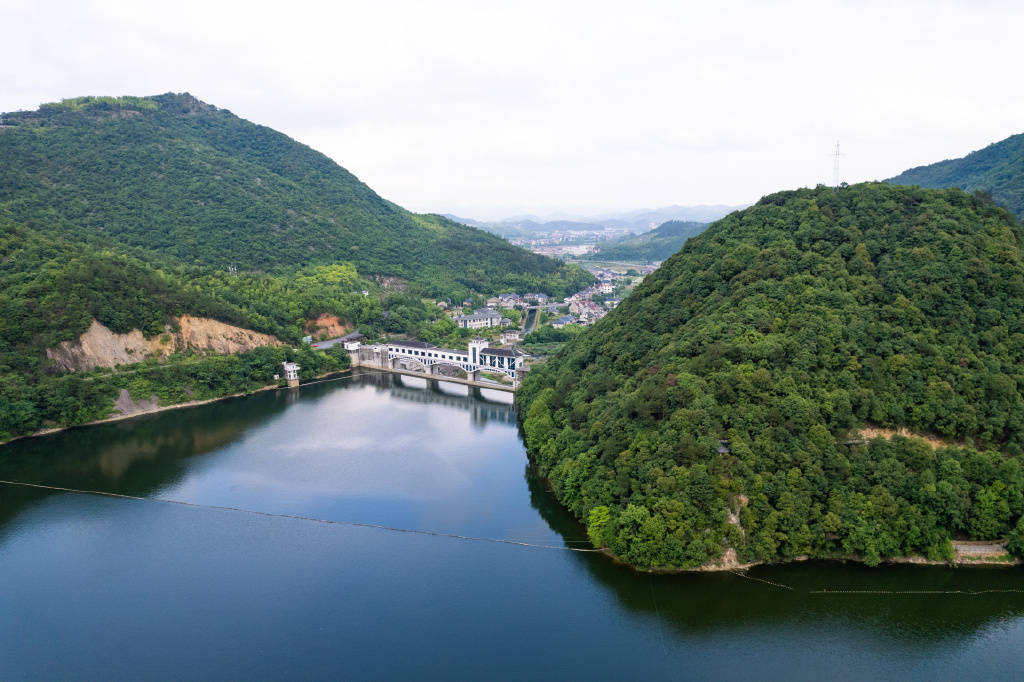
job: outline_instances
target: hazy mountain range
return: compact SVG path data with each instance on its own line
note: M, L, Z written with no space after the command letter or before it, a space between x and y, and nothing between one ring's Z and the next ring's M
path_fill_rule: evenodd
M444 216L467 225L480 228L505 237L526 237L533 233L566 230L582 230L595 231L610 228L625 229L635 233L641 233L651 230L668 221L709 223L746 206L708 205L684 206L675 205L654 209L640 209L624 212L587 215L568 214L554 216L518 215L499 221L484 221L448 214Z

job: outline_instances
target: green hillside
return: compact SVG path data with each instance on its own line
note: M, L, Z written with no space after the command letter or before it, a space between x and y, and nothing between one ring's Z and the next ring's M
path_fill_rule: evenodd
M1024 443L1024 268L1021 227L1006 210L958 190L929 190L878 183L778 193L719 221L684 246L605 319L530 374L518 396L529 453L562 502L589 527L591 538L628 562L642 567L694 567L734 550L740 561L773 561L800 557L860 556L870 564L891 556L952 557L951 538L1009 538L1015 552L1024 549L1024 478L1020 460ZM857 434L864 425L922 433L954 445L934 449L923 439L898 437L861 442Z
M173 319L187 313L270 334L298 346L307 321L323 314L335 315L368 333L403 332L435 338L453 334L454 322L438 319L438 308L426 305L414 294L386 291L360 276L350 263L310 266L286 274L232 273L201 266L185 266L137 249L103 247L65 239L24 226L0 208L0 440L49 427L79 424L108 416L121 389L128 389L138 399L156 394L164 405L252 390L268 384L284 358L299 360L305 378L346 365L345 357L287 348L263 348L231 357L197 356L192 353L125 366L120 371L60 372L47 357L44 350L80 336L95 319L117 334L140 329L150 338L158 338Z
M1024 216L1024 134L1018 134L958 159L948 160L925 166L914 168L886 181L893 184L906 185L917 185L929 188L940 188L957 187L971 192L978 191L990 193L997 203L1008 208L1018 216Z
M698 234L708 227L708 223L674 221L669 221L650 231L639 235L630 235L599 245L596 257L604 260L647 263L665 260L681 248L687 239Z
M327 157L267 127L256 125L182 93L151 97L79 98L41 106L38 111L4 114L0 137L0 202L14 218L48 234L98 245L125 245L167 255L184 264L257 271L348 261L364 274L398 276L412 281L424 294L457 297L469 291L537 290L561 296L590 281L587 273L515 247L497 237L438 216L415 215L386 200Z
M587 272L517 248L495 236L434 216L415 215L385 200L326 157L274 131L247 122L184 94L147 98L81 98L41 107L38 111L3 114L0 130L0 440L48 427L79 424L108 416L122 388L138 399L157 395L163 405L251 390L268 384L284 358L300 360L305 378L346 365L344 354L262 348L229 357L198 356L188 352L111 371L63 372L45 352L84 333L95 320L119 334L138 329L153 340L185 313L269 334L297 347L311 320L330 314L368 334L407 333L437 342L457 342L460 332L428 298L462 301L469 294L531 289L561 296L593 281Z

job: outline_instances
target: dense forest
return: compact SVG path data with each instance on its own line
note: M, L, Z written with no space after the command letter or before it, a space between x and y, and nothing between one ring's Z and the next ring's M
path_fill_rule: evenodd
M707 223L674 221L669 221L650 231L639 235L629 235L615 240L600 244L595 258L636 263L647 263L663 261L680 249L687 239L698 234L708 227Z
M328 157L269 128L256 125L183 93L150 97L83 97L41 106L38 111L5 113L0 134L0 201L15 219L41 232L100 246L128 246L173 257L178 263L249 272L348 261L364 274L403 277L422 295L461 300L470 292L539 291L562 297L593 281L585 271L513 246L498 237L439 216L413 214L384 199Z
M695 567L734 552L740 561L775 561L800 557L858 556L871 565L887 557L916 555L949 560L954 538L1009 538L1011 551L1024 553L1024 394L1024 233L1015 218L984 195L876 183L777 193L718 222L686 244L612 313L529 374L517 397L530 456L562 502L587 525L591 540L633 565L664 568ZM885 430L925 434L931 441Z
M122 387L138 399L156 394L163 405L249 390L267 384L285 358L298 360L306 377L348 366L344 354L326 355L298 345L310 321L323 314L335 315L368 334L409 333L431 338L449 338L459 330L434 307L407 292L389 291L361 277L351 263L311 266L280 273L232 273L199 266L186 266L130 248L113 249L63 240L21 225L0 208L0 440L50 426L79 424L107 416ZM95 319L118 334L138 329L150 337L160 335L177 317L187 313L270 334L299 349L260 349L224 359L186 353L108 371L64 373L48 361L44 350L80 336Z
M345 353L325 354L299 345L313 319L329 314L369 335L404 333L435 340L459 340L459 331L432 302L433 297L459 303L468 296L526 289L561 295L593 281L589 273L514 247L495 236L434 216L414 215L383 199L329 159L277 132L245 121L184 94L146 98L80 98L3 116L0 131L0 441L46 427L79 424L107 416L122 388L138 399L156 395L162 404L213 397L266 386L284 359L298 359L306 376L347 367ZM272 335L298 350L271 348L221 358L184 352L112 370L65 373L48 360L45 350L83 334L94 319L118 334L140 329L148 338L159 336L185 313Z
M989 193L997 204L1007 207L1019 217L1024 217L1024 134L1018 134L958 159L948 160L911 169L886 181L893 184L916 185L928 188L958 187L967 191L979 191Z

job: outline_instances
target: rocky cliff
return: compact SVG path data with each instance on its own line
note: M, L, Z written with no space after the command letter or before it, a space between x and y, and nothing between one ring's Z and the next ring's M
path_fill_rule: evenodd
M110 367L137 362L153 356L164 356L174 352L189 349L201 352L208 351L224 354L246 351L260 346L277 345L282 343L273 336L233 326L211 319L184 315L173 325L166 325L164 333L148 339L137 329L125 334L118 334L96 321L76 340L63 342L58 347L46 350L47 356L62 368L70 370L89 370L98 367Z

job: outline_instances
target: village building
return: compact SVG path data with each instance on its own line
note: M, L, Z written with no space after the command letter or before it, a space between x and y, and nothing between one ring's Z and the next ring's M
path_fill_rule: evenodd
M560 329L567 325L577 324L577 320L573 315L569 315L558 319L553 322L552 325L555 329Z
M286 361L282 363L284 374L288 386L293 388L299 386L299 378L298 374L301 368L299 365L293 362Z
M592 324L603 318L606 314L606 311L602 308L594 306L584 308L580 314L580 322L587 325Z
M476 329L498 327L504 325L511 324L510 320L501 316L496 310L489 309L479 309L470 315L461 315L454 318L460 328Z
M504 345L508 345L521 342L523 338L523 332L516 330L502 332L500 339L500 343Z
M514 308L524 306L523 300L517 293L504 293L494 297L487 299L487 306L495 308Z

